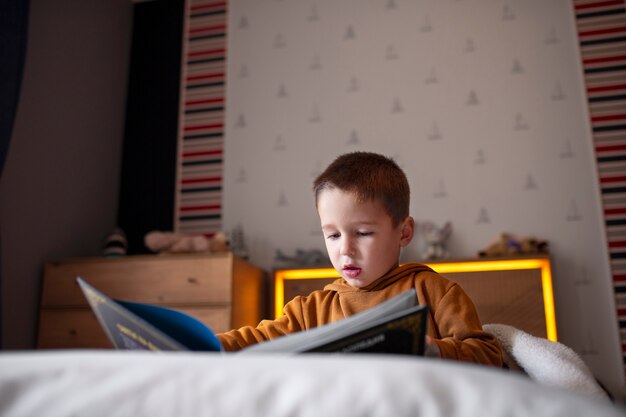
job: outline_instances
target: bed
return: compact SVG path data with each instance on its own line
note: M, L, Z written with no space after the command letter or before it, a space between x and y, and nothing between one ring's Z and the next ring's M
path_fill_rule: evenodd
M0 416L108 416L158 417L187 416L355 417L454 416L624 416L626 411L606 398L540 382L520 372L451 361L398 355L336 354L306 354L302 355L164 352L93 350L6 352L0 354Z

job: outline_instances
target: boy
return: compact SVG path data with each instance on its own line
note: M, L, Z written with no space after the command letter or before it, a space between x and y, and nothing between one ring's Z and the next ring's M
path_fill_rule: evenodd
M226 350L237 350L251 344L336 321L361 311L412 288L416 290L419 302L430 305L426 355L442 357L502 367L502 353L494 337L483 331L473 303L459 286L439 275L426 266L416 263L399 266L400 250L411 242L414 232L414 220L409 214L410 191L406 176L394 161L381 155L365 152L353 152L338 157L314 182L315 201L328 254L333 265L342 278L305 297L296 297L284 307L284 316L273 321L264 320L256 328L246 327L218 335Z

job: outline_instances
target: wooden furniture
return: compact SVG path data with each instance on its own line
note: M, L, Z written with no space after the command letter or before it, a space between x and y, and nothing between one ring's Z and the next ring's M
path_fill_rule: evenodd
M547 256L534 257L462 259L429 261L427 264L445 277L458 283L475 303L480 318L483 324L494 323L509 324L533 335L557 341L550 261ZM274 294L275 316L281 316L283 305L297 295L305 295L315 290L319 289L338 278L337 272L331 268L295 269L274 271Z
M115 258L88 258L46 263L42 287L37 348L100 348L112 347L90 309L76 281L77 276L82 277L99 290L113 298L167 306L193 315L217 333L245 325L256 325L261 320L265 307L262 302L263 286L263 271L247 262L228 253L213 254L140 255Z

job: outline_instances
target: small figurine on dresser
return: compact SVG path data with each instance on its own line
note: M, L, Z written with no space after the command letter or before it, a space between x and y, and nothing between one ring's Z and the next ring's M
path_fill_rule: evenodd
M240 258L247 260L249 257L249 253L245 239L243 228L239 223L238 225L234 227L230 233L229 245L233 253Z
M450 256L446 245L452 231L452 226L450 221L446 222L441 228L432 222L426 221L419 224L419 229L423 236L426 244L426 246L422 254L422 258L427 260L447 258Z
M501 257L521 255L545 255L549 254L549 246L546 240L532 236L519 237L505 232L500 234L497 240L493 242L484 248L478 251L478 257Z
M282 267L299 267L324 266L330 265L330 261L327 255L320 250L316 249L307 250L301 249L296 249L295 255L291 256L287 255L279 249L276 249L276 253L274 262Z
M104 244L102 254L106 257L112 257L123 256L127 254L128 245L127 238L125 232L121 229L116 227L106 238Z

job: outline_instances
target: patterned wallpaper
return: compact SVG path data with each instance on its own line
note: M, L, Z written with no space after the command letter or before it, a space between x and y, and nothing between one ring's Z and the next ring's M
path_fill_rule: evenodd
M600 185L601 196L615 297L622 349L622 354L626 365L626 186L626 84L626 4L623 0L597 1L575 0L574 5L592 133Z
M623 387L622 364L595 163L572 2L568 0L340 0L236 0L229 2L224 170L223 229L243 228L252 262L270 270L278 249L289 255L301 249L324 249L311 191L311 181L337 154L355 150L372 150L394 157L406 171L412 188L412 214L417 221L453 222L453 233L449 246L453 257L471 257L504 232L548 239L554 263L556 303L560 340L577 350L609 387ZM403 255L403 260L419 260L424 241L419 234Z
M222 1L186 0L185 11L181 71L180 105L178 143L176 194L174 228L177 232L200 233L211 237L218 231L222 230L222 216L221 218L224 131L223 126L224 114L226 34L227 3Z

